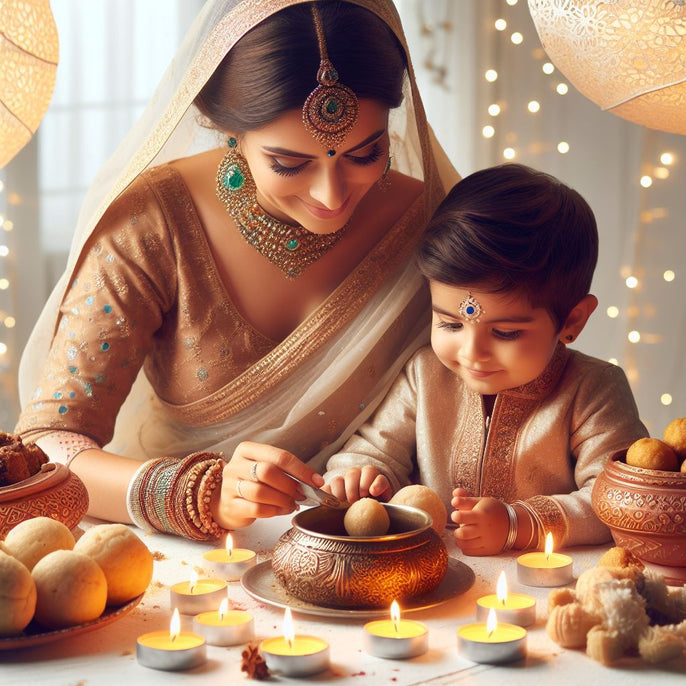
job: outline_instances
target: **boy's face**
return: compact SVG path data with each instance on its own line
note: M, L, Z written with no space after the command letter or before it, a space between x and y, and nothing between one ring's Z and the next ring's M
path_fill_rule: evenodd
M513 293L491 294L432 281L430 285L433 311L431 344L435 353L444 365L460 377L469 388L481 394L489 395L530 382L541 374L548 364L556 347L559 335L550 314L544 308L533 308L525 297ZM469 303L465 300L470 294L482 311L477 322L470 314Z

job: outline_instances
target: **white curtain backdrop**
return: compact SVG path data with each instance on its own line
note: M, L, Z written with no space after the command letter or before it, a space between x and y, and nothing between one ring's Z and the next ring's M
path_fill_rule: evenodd
M407 34L429 119L452 161L462 174L511 158L552 173L584 194L596 213L600 231L600 257L593 288L601 304L575 346L599 358L616 360L627 372L643 418L655 437L673 417L686 416L686 365L683 352L686 329L684 294L686 243L686 138L645 129L604 112L580 95L557 70L545 74L546 59L524 0L396 0ZM8 220L15 230L0 233L0 429L12 428L16 415L16 365L21 347L62 265L81 200L98 167L114 149L140 111L202 1L198 0L52 0L62 46L53 103L35 141L8 166L0 193L0 230ZM494 82L484 77L489 68L498 73ZM17 323L11 328L2 325L8 315ZM642 176L653 180L649 188L641 185ZM506 24L502 31L495 28L498 18ZM540 106L534 113L528 107L533 100ZM9 254L2 256L2 245L8 246ZM11 283L3 290L3 277Z
M50 0L60 39L60 53L56 85L50 107L33 140L0 174L0 342L0 430L12 430L18 414L17 367L21 351L41 308L63 267L82 200L98 169L113 152L145 106L190 24L203 4L202 0ZM5 326L9 316L12 328ZM9 281L6 289L2 279Z

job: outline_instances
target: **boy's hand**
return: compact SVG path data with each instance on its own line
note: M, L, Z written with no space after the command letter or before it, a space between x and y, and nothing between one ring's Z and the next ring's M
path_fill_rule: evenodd
M453 491L452 505L456 509L450 514L453 522L460 525L454 534L456 543L465 555L492 555L500 553L506 540L509 529L509 517L505 506L500 500L490 497L472 497L463 489L459 488Z
M375 467L371 466L352 467L342 476L334 477L323 489L337 497L352 503L364 497L371 497L383 501L388 501L392 494L391 486L386 476Z

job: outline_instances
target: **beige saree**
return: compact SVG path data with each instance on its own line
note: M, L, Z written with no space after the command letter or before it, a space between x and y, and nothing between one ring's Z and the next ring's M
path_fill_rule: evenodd
M192 100L226 53L244 33L271 14L300 0L211 0L204 7L140 120L99 174L85 199L65 272L45 306L24 353L20 368L20 388L23 410L17 430L30 437L63 430L86 434L113 452L142 459L163 455L183 455L199 449L231 452L242 439L270 443L290 450L319 468L372 412L411 353L428 340L428 293L411 259L415 244L429 216L443 196L445 186L458 178L429 132L408 54L409 75L403 105L390 114L391 151L394 169L425 181L423 194L371 252L317 310L283 341L248 340L246 364L224 368L227 345L217 345L217 331L239 320L226 294L210 280L193 286L190 265L204 265L211 275L211 258L198 247L185 263L186 253L176 249L193 217L169 217L158 184L175 182L165 177L165 162L221 145L219 136L203 127ZM116 314L107 296L118 294L116 287L89 295L84 280L90 274L95 282L125 280L127 271L117 272L116 250L107 251L107 240L125 252L122 243L162 246L155 256L140 254L142 272L160 271L151 293L157 298L154 309L137 312L138 320L149 316L140 339L126 338L124 328L106 325L117 346L105 334L80 341L82 327L71 325L75 317L83 317L83 302L97 311L89 320L101 325L103 316ZM381 16L408 50L394 6L387 0L352 0ZM102 246L99 220L119 215L122 223L119 241L112 230ZM148 221L132 221L132 197L143 204ZM149 303L142 287L135 302ZM164 213L165 222L149 221L157 212ZM179 284L191 295L182 303ZM170 312L183 313L170 324ZM191 370L188 384L178 383ZM126 354L115 352L128 342ZM173 270L164 281L164 268ZM194 364L201 353L204 365ZM207 367L220 373L207 375ZM181 188L173 197L184 197Z

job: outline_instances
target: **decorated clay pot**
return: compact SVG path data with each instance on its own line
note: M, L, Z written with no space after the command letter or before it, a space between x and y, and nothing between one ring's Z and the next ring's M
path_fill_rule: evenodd
M39 516L50 517L63 523L71 529L79 523L88 509L89 499L84 483L64 465L56 463L46 463L39 473L18 483L0 488L0 537L4 537L12 528L22 521Z
M616 544L630 550L642 561L661 568L660 570L675 583L684 583L679 580L686 577L686 473L646 469L627 465L625 461L626 450L612 456L596 480L592 493L592 505L599 519L609 527Z
M447 570L448 558L444 543L431 526L431 519L424 511L408 506L384 504L392 523L387 535L371 537L351 537L346 534L343 524L344 511L320 507L309 509L299 513L293 518L293 527L281 536L273 552L272 565L276 578L293 596L313 604L343 608L361 608L388 607L394 599L399 601L433 591L442 580Z

